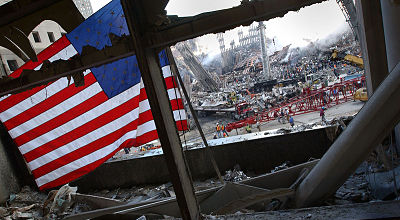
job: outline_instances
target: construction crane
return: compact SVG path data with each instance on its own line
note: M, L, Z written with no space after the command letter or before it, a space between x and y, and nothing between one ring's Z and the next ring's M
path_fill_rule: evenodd
M354 35L357 41L359 39L358 24L356 10L353 0L336 0L336 1L340 8Z

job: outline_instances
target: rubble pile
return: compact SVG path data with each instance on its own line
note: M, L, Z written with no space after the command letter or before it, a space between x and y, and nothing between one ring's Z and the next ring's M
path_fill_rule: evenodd
M11 194L4 207L0 207L0 218L5 220L20 219L60 219L68 215L84 211L88 211L93 208L86 204L76 203L74 200L77 188L66 185L57 190L50 191L47 195L45 192L40 192L33 190L28 186L24 186L18 194Z
M111 190L106 189L98 191L90 192L89 194L118 200L124 202L135 203L154 200L164 198L170 197L174 197L175 195L171 182L157 186L145 186L141 187L123 188L119 188Z
M116 205L131 204L153 201L158 201L159 199L172 198L176 196L171 183L167 183L157 186L146 186L126 188L119 188L110 190L106 189L83 194L76 193L77 188L66 185L57 190L51 191L47 194L43 192L38 192L25 186L19 193L11 195L5 206L0 206L0 218L9 220L18 219L61 219L67 216L95 210L99 208L104 208ZM375 196L374 189L369 179L371 175L381 175L382 170L376 169L371 169L371 163L364 162L356 171L337 191L333 196L324 201L325 204L332 205L339 205L380 201ZM223 177L225 181L232 182L237 182L251 178L241 170L238 164L232 170L228 170ZM215 178L202 181L194 181L194 187L196 191L204 190L223 185ZM284 207L281 200L273 199L262 208L266 211L278 210ZM291 167L291 163L288 160L270 171L272 173ZM240 213L255 213L250 209L242 209ZM107 206L96 206L96 201L100 201ZM388 178L382 177L382 181Z
M137 203L171 197L176 197L171 182L157 186L135 187L124 189L103 190L89 193L90 194L80 194L76 192L78 188L65 185L58 190L53 190L48 193L36 191L27 186L23 187L19 193L11 195L5 206L0 206L0 219L10 220L19 219L36 219L40 220L49 219L62 219L67 216L90 211L100 208L131 203ZM208 188L215 184L197 183L197 187L204 187Z
M46 194L32 190L29 186L24 186L18 194L11 194L10 197L4 207L0 207L0 218L8 220L15 219L26 219L30 218L39 219L43 216L43 208L42 206L47 196Z
M282 164L278 166L276 166L273 170L272 169L270 173L273 173L278 171L281 170L285 169L290 167L291 165L290 161L287 161Z
M371 191L368 184L366 177L364 165L363 165L336 191L334 197L330 201L328 200L328 204L332 203L335 204L342 204L357 203L368 202L374 199L372 195L371 196Z
M292 129L292 131L297 132L302 132L306 130L311 129L316 126L317 126L317 123L311 123L307 124L303 124L295 125ZM333 125L336 123L331 123L329 124Z
M223 178L224 178L225 181L236 182L244 180L249 178L244 172L240 170L240 166L238 165L236 165L232 171L230 170L226 171L226 173Z
M331 36L327 39L311 42L305 47L300 48L288 45L270 55L270 67L273 78L267 80L262 72L261 52L258 39L232 47L224 51L221 56L210 57L201 50L196 40L187 41L188 48L195 54L205 69L210 73L217 74L220 90L216 92L209 92L199 85L199 81L185 63L183 58L177 51L175 54L180 72L189 81L185 81L185 87L189 92L191 101L199 117L209 117L217 112L219 118L242 120L255 113L262 112L287 104L305 96L309 91L340 82L348 76L359 75L363 73L362 69L345 61L332 58L334 49L355 56L360 56L360 47L349 30L339 35ZM195 129L194 123L190 120L193 116L189 116L190 129ZM237 106L245 102L246 108L242 109ZM297 127L298 131L303 131L305 127ZM253 32L251 36L258 34Z

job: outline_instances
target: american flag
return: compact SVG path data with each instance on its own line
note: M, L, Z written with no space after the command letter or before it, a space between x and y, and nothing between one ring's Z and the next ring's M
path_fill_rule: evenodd
M77 87L65 77L45 85L17 94L0 98L0 118L22 154L34 176L37 184L40 189L52 188L69 182L93 170L112 156L122 148L142 145L158 138L156 129L138 66L135 55L84 72L85 86ZM53 61L61 59L66 60L78 53L82 53L82 47L89 45L100 49L111 45L109 33L119 36L130 35L119 0L114 0L90 17L74 30L61 38L38 55L39 62L28 62L11 74L12 77L18 77L24 69L40 69L42 62L46 60ZM176 87L177 83L172 75L166 55L163 50L159 55L161 68L165 79L172 108L178 130L187 130L186 116L179 91Z

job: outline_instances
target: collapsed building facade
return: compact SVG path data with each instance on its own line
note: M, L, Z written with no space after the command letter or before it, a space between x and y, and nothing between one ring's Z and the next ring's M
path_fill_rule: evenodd
M156 59L155 48L169 46L181 41L208 33L223 31L253 21L267 20L285 14L289 11L320 2L311 0L297 1L256 1L244 2L238 7L181 19L169 20L163 13L167 2L121 1L125 11L132 37L114 42L113 46L124 45L116 50L108 48L101 51L90 51L80 60L65 61L64 66L57 66L57 74L51 68L38 77L25 79L26 81L1 80L1 95L18 92L44 83L56 78L72 74L94 66L106 63L124 56L136 54L160 138L165 160L176 197L161 201L108 207L96 213L86 213L98 216L107 214L113 218L133 212L142 214L155 213L181 217L185 219L199 219L202 213L226 214L262 202L268 203L277 198L283 200L290 198L292 207L306 207L314 205L333 194L380 143L394 129L397 138L400 107L395 100L400 100L400 68L398 64L400 59L399 40L399 9L400 5L398 1L356 1L359 25L357 28L359 33L367 80L367 85L370 98L364 107L318 161L312 164L303 164L284 171L240 182L240 184L226 184L220 187L195 192L190 169L186 161L176 129L172 113L166 106L170 106L167 91L159 88L165 88ZM50 1L43 0L31 3L26 11L10 10L6 8L3 14L7 21L3 20L2 28L20 19L25 19L44 8L49 9L58 5ZM10 193L9 185L19 186L13 166L14 159L7 154L3 154L4 164L1 171L4 182L0 185L0 191L6 199ZM35 55L27 44L23 45L24 40L13 39L34 61ZM236 197L229 196L233 192L238 192ZM208 159L213 158L210 154L206 154ZM395 218L400 213L394 213ZM80 218L89 218L85 215Z

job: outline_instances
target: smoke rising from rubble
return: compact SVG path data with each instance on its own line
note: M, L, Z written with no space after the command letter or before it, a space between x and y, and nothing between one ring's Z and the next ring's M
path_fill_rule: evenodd
M348 39L354 39L351 30L347 24L343 24L337 32L331 34L324 38L315 40L303 39L308 42L306 46L299 46L295 44L282 45L278 38L271 39L267 39L268 43L268 56L273 57L275 53L278 53L277 57L270 62L278 62L281 64L290 62L295 63L302 57L308 56L315 54L319 58L327 53L330 53L332 48L334 48L341 40ZM209 71L220 73L219 69L222 69L222 60L220 51L210 50L209 46L203 44L204 42L200 37L192 40L188 41L191 49L198 58L202 65ZM249 56L245 50L239 52L245 56Z
M287 45L292 44L292 47L303 47L308 45L310 40L315 41L319 39L324 39L333 33L341 32L347 24L343 15L335 0L330 0L322 3L303 8L296 12L290 12L283 17L269 20L264 23L266 26L266 37L271 40L273 39L275 44L269 42L268 54L271 55L276 51L280 50ZM219 52L219 45L215 35L209 34L198 38L198 44L203 46L204 48L203 52L207 54ZM249 26L245 27L243 26L224 32L225 44L228 47L233 40L237 46L239 44L238 31L248 32ZM171 2L167 7L168 14L178 14L182 16L188 14L173 7L179 4ZM238 2L226 2L227 6L225 8L233 7ZM189 11L198 11L192 5L193 9L188 8ZM222 7L223 1L218 1L219 7ZM197 1L201 3L206 4L202 1ZM185 4L190 4L188 0ZM184 6L179 6L183 10Z
M217 59L221 59L221 55L220 54L216 54L210 53L211 54L207 54L207 56L203 59L201 63L206 66L210 65L210 63Z

